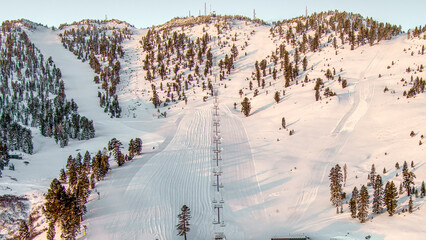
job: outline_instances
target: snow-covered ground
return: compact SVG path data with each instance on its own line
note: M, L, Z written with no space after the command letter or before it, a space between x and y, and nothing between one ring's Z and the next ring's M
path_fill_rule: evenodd
M87 150L93 154L103 148L113 136L123 142L125 150L130 139L140 137L143 141L143 154L119 168L114 165L110 175L96 187L101 197L92 196L87 206L88 210L83 225L88 226L86 235L81 234L79 239L180 239L175 228L181 206L185 204L191 208L192 216L189 239L211 239L214 232L224 232L228 239L269 239L273 236L286 236L290 234L305 234L313 239L329 239L340 235L344 239L364 239L368 234L373 239L424 239L426 229L419 224L425 221L424 199L414 199L415 211L410 214L400 212L408 203L407 197L400 195L398 214L390 218L386 213L377 216L371 213L367 223L362 224L356 219L351 219L347 203L342 214L337 214L329 199L329 171L334 164L348 165L348 178L344 190L348 195L355 186L365 185L372 163L385 180L395 180L399 186L402 176L396 177L395 162L414 161L417 188L426 177L425 159L425 145L419 145L420 136L426 132L425 94L408 99L402 96L402 92L410 89L399 80L404 77L409 83L410 75L404 69L426 64L425 57L416 53L425 40L407 40L405 35L370 46L360 46L352 52L347 44L337 52L330 46L309 56L309 78L324 77L325 69L334 67L349 84L344 90L335 79L324 83L338 95L315 102L313 83L291 85L278 105L272 97L275 90L283 91L284 79L278 79L254 98L245 79L250 76L256 60L260 61L276 49L276 43L269 37L269 27L239 24L232 31L247 33L255 31L249 38L241 38L236 44L243 45L243 41L248 41L247 57L241 53L228 80L214 83L219 89L219 105L222 157L221 166L223 187L219 195L213 184L213 100L202 101L203 92L193 94L195 101L181 102L160 110L168 113L168 118L158 118L146 91L151 88L141 67L143 56L138 42L147 31L134 29L133 39L124 42L125 58L122 62L121 82L118 91L124 117L120 119L110 119L99 106L93 70L62 46L56 31L40 27L28 35L45 56L51 56L62 72L68 98L74 98L78 105L80 114L94 120L96 138L86 141L70 141L69 147L61 148L52 139L43 137L34 129L35 154L23 157L30 162L27 166L22 161L14 160L16 171L5 170L0 181L1 193L23 195L35 191L39 193L46 192L51 181L65 165L67 157ZM246 118L232 105L242 101L238 93L241 88L251 99L252 107L251 116ZM224 199L223 219L226 226L213 225L216 216L211 201ZM281 129L281 118L286 118L288 129ZM202 25L193 28L193 35L201 33ZM416 75L426 78L424 73L417 71ZM289 137L289 129L294 129L295 134ZM413 137L408 136L412 130L417 134ZM392 90L384 93L385 86ZM384 167L388 173L381 174Z

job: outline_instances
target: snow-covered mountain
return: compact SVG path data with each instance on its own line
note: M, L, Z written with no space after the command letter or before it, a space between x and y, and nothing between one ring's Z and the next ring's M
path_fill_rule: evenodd
M305 235L313 239L367 239L423 239L426 230L417 224L425 221L424 199L421 195L421 186L426 176L424 139L426 114L425 99L424 46L426 42L425 27L402 33L400 28L354 14L332 11L278 22L273 25L239 16L205 16L173 19L165 24L147 29L138 29L127 23L116 20L105 21L85 20L51 29L25 20L14 22L12 29L25 32L32 44L60 70L67 99L73 99L78 106L78 113L93 121L95 137L88 140L71 140L62 149L53 138L45 138L38 128L16 120L33 131L34 154L23 154L23 159L9 159L15 169L4 168L0 182L0 193L25 196L39 212L52 179L59 178L61 168L68 172L67 158L87 151L94 157L114 137L123 143L122 151L127 154L130 140L137 137L143 140L143 152L120 166L110 157L110 171L89 195L78 239L178 239L176 227L181 207L186 204L191 210L189 239L213 239L214 233L223 232L228 239L269 239L274 236ZM372 164L385 185L392 180L400 191L394 216L389 216L385 205L379 215L372 212L374 190L370 183ZM369 194L368 215L365 223L351 216L349 205L354 187L361 189L364 184ZM330 200L330 170L337 165L345 169L342 191L346 195L337 209ZM407 171L415 175L411 185L412 212L408 212L410 199L403 184ZM46 239L48 223L42 216L37 223L38 239ZM13 30L2 27L1 38L2 55L7 47L7 33ZM2 234L8 238L18 225L4 224ZM242 112L245 97L252 107L246 117ZM19 216L26 218L31 208L26 208ZM55 239L60 239L60 227L58 222ZM404 160L409 165L403 174ZM70 187L69 182L63 181L63 186Z

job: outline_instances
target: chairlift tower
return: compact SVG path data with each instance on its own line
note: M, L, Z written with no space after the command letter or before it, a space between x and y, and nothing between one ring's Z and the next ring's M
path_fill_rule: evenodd
M217 190L217 192L219 192L221 187L222 188L223 188L223 184L220 183L220 177L223 172L222 171L219 167L218 169L214 169L213 173L216 178L216 182L212 185L215 186L216 186Z

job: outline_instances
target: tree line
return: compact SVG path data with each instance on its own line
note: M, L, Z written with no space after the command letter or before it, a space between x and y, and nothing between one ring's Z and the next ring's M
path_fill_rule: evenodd
M66 99L65 88L60 69L56 67L52 58L45 58L29 39L25 31L20 26L27 22L22 21L6 21L2 23L0 38L0 46L2 50L0 56L1 73L0 78L1 82L0 101L0 140L8 146L9 150L20 150L26 153L33 154L32 131L24 126L38 127L43 136L54 137L55 141L62 147L66 146L70 138L82 140L93 138L95 133L92 121L78 114L78 105L72 100Z
M113 27L108 25L108 23L117 21L115 20L100 22L92 20L84 20L72 25L63 25L59 28L66 30L59 34L63 46L84 62L88 61L90 66L97 75L93 79L96 84L100 84L103 91L98 93L100 107L104 108L104 111L109 113L111 117L121 117L121 110L116 93L117 86L120 82L120 63L119 59L125 55L121 44L125 39L129 39L132 34L126 23L124 28Z
M401 171L402 175L402 180L399 186L399 191L396 183L392 180L387 181L384 187L382 176L377 173L373 163L368 178L369 182L367 184L363 184L359 190L355 185L352 191L351 197L348 203L349 210L352 218L358 218L361 223L365 223L368 218L370 209L370 199L369 188L371 188L372 195L371 208L371 212L374 214L381 214L386 210L390 216L396 214L399 206L398 203L399 197L405 193L409 199L407 207L402 207L401 211L412 213L414 210L413 196L416 198L424 198L425 194L425 187L424 180L419 188L415 187L414 178L416 177L413 171L410 171L409 166L405 160ZM330 200L333 206L336 206L336 213L343 213L343 205L346 198L346 194L343 190L344 185L346 184L347 170L346 163L342 169L337 163L330 171L329 177L330 181ZM397 171L400 170L399 163L396 163L395 167ZM383 174L387 173L387 169L383 169ZM414 168L414 164L412 161L411 168ZM395 176L398 177L398 172Z

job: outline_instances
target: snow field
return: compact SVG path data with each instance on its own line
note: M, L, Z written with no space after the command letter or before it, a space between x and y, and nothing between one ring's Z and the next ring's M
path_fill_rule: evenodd
M416 54L424 40L407 40L405 35L371 46L361 46L350 52L348 45L335 51L330 45L309 57L309 79L323 78L326 68L335 68L337 74L348 80L348 87L343 89L336 79L325 82L338 96L315 102L312 82L302 85L303 74L298 84L283 89L284 81L280 78L268 85L254 98L246 80L254 70L254 62L262 60L273 51L279 43L269 38L269 27L237 23L228 34L256 32L248 38L239 38L235 43L239 48L247 40L248 46L240 52L231 75L224 81L215 83L220 87L221 154L222 184L221 194L216 193L212 171L212 121L211 98L205 103L200 100L205 92L192 93L187 106L182 102L160 110L168 113L168 119L158 119L147 92L150 87L140 66L143 58L138 42L146 30L134 30L133 39L123 44L126 55L122 65L121 82L117 89L125 118L111 120L98 105L97 88L92 82L94 74L87 63L83 63L62 46L56 32L42 28L28 35L46 57L51 56L62 72L65 83L67 96L78 103L80 113L95 121L96 138L85 142L71 141L68 147L61 149L51 139L40 137L34 129L36 154L32 156L30 165L16 164L16 172L5 171L4 176L18 177L18 182L9 180L5 184L13 189L12 193L28 192L32 190L45 191L53 178L57 177L68 156L76 154L78 149L95 153L113 137L123 141L125 149L130 138L141 137L144 142L143 155L119 168L113 167L111 175L97 185L101 200L92 196L83 224L88 225L88 233L79 239L180 239L176 234L177 215L184 203L192 209L191 229L188 239L211 239L213 232L223 231L229 239L267 239L271 236L284 236L295 233L305 233L313 239L328 239L349 234L350 239L364 239L369 234L374 239L422 239L426 232L418 223L424 221L424 200L414 199L417 210L411 214L400 212L409 203L406 196L400 195L398 214L392 217L371 214L367 224L352 219L345 203L343 214L336 214L336 209L329 204L329 169L336 164L348 166L348 178L344 190L349 198L353 187L367 183L367 175L373 162L385 181L394 180L398 187L402 177L396 177L395 162L414 161L417 188L426 175L424 164L425 144L419 146L420 135L426 134L426 129L421 123L425 122L424 93L408 100L401 95L404 90L408 91L411 74L425 77L424 72L406 73L405 68L425 65L424 56ZM211 200L224 198L223 219L227 227L221 228L212 225L215 215ZM232 105L243 101L238 94L240 88L251 99L252 109L250 117L246 118ZM204 26L210 34L216 32L212 26L199 25L185 31L200 37ZM278 105L274 102L273 95L276 90L286 92ZM212 48L214 55L229 53L228 47L222 49ZM286 117L288 130L281 129L281 117ZM396 93L383 92L385 85ZM295 129L295 135L289 136L289 129ZM402 78L408 81L408 86L403 86ZM385 174L381 174L384 167L389 171ZM413 129L415 137L408 136Z

